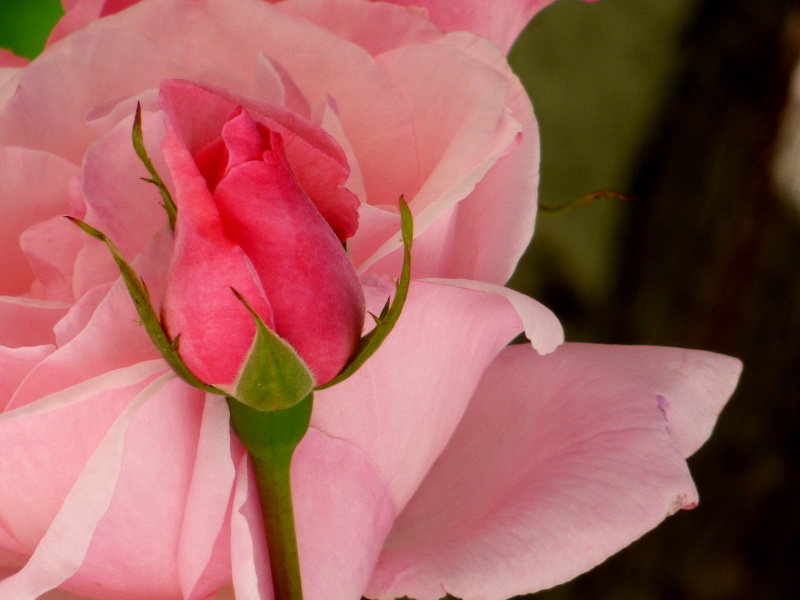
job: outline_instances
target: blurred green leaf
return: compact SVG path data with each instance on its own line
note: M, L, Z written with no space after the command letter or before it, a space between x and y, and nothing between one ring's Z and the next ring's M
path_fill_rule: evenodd
M28 58L33 58L41 52L53 26L63 14L63 9L59 0L1 0L0 5L0 48L9 49L16 54Z

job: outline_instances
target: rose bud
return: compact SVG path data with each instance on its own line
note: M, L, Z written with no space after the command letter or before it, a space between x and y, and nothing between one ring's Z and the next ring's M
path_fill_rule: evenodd
M295 349L320 385L334 378L354 352L362 332L365 310L362 288L342 242L356 230L358 199L342 187L349 171L343 154L330 137L310 122L277 106L249 102L218 90L180 81L164 82L158 101L165 115L167 132L162 148L174 186L177 213L174 248L162 310L162 322L171 339L178 337L180 358L199 379L211 385L229 386L237 380L254 340L256 327L252 314L234 292L240 295L267 326ZM291 161L309 168L302 186Z

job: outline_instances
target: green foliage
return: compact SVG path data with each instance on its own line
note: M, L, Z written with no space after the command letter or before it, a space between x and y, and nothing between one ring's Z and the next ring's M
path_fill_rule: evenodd
M28 58L33 58L41 52L48 36L54 25L64 13L59 0L3 0L0 4L0 48L9 49L16 54Z

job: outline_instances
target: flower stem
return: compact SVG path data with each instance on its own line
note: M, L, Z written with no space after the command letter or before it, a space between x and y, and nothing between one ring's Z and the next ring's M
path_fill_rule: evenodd
M270 411L262 411L251 408L232 398L228 398L233 429L249 453L254 468L260 499L269 555L275 600L303 600L302 588L291 492L290 468L293 452L307 430L314 398L310 393L306 398L290 408Z

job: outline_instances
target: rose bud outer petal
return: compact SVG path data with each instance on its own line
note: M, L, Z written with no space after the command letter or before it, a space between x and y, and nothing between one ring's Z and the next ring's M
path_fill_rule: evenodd
M692 508L698 497L684 458L709 436L717 415L735 387L741 367L739 360L706 352L666 348L565 344L553 353L542 357L526 346L512 346L503 351L487 371L453 437L393 527L366 595L373 598L392 598L405 595L422 600L438 600L443 589L456 596L497 600L544 589L571 579L626 546L680 508Z
M303 191L293 174L284 154L280 136L273 132L259 130L246 112L242 112L223 127L223 137L230 156L228 170L214 191L214 200L219 210L221 221L228 236L238 244L251 260L272 308L275 332L291 344L313 371L318 383L326 383L339 372L355 350L362 331L365 311L361 286L351 262L335 234ZM268 145L258 156L253 154L259 143L263 146Z
M350 171L346 155L335 139L317 124L284 107L231 93L226 89L180 80L169 80L161 83L159 100L168 120L204 172L215 163L224 168L225 159L220 132L233 113L244 108L255 121L282 136L288 161L301 186L342 242L353 236L358 228L358 198L344 187ZM213 180L215 186L222 173L218 172ZM396 205L399 192L392 201Z
M176 188L175 200L178 206L174 247L162 309L164 327L172 339L180 335L179 352L186 365L200 380L213 385L228 385L235 380L255 337L255 325L249 312L233 293L232 288L239 292L268 326L273 327L272 312L250 261L241 248L228 238L219 220L219 215L209 191L191 156L171 129L163 142L164 155Z

